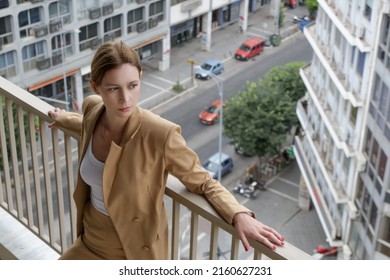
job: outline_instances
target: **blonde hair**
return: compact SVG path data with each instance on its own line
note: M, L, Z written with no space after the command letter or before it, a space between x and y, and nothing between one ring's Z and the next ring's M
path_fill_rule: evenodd
M100 86L101 83L104 76L107 71L127 63L137 68L141 75L142 69L139 55L135 50L128 46L122 41L118 42L107 42L103 44L99 47L94 55L91 65L91 74L90 78L96 86Z

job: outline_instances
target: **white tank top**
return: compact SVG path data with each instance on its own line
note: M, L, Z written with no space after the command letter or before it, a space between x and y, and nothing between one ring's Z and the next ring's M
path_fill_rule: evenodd
M109 217L109 215L105 206L104 203L103 197L102 182L104 163L95 158L92 152L92 136L85 155L81 163L80 169L80 173L81 177L91 188L91 200L94 207L99 211Z

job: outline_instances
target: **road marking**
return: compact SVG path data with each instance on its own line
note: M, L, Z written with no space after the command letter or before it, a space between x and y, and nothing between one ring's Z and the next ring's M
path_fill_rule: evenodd
M156 79L158 79L167 83L172 84L172 85L176 83L177 82L173 82L164 78L158 76L153 74L148 74L148 76L150 76Z
M299 200L293 197L283 193L274 189L268 188L267 187L267 191L269 191L281 196L295 202L299 202L297 201Z
M152 83L147 82L143 80L142 81L141 83L144 84L148 85L155 88L165 91L166 89L163 88L156 85Z
M281 177L277 178L277 180L279 180L295 187L300 188L300 185L291 181L288 180Z
M257 28L251 27L251 29L255 29L253 30L268 34L274 34L274 33L269 31ZM259 36L254 33L249 32L247 33L252 34L257 36Z

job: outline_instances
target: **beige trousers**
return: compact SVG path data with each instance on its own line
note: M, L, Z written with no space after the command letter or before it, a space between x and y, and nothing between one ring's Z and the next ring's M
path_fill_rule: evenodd
M84 233L76 239L72 246L58 259L63 260L124 260L126 257L123 248L116 231L109 217L101 213L94 207L89 200L84 209Z

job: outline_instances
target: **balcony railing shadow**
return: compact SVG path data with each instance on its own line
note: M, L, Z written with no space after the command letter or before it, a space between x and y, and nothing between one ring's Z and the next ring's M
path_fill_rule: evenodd
M55 258L70 246L76 237L75 224L75 206L72 199L78 163L78 137L66 131L47 128L51 120L47 113L53 107L5 79L0 77L0 205L0 259L11 255L18 259ZM234 228L223 220L208 202L201 196L190 192L175 178L171 176L168 181L166 191L166 203L171 214L169 219L171 259L201 259L205 258L216 259L221 256L218 239L223 231L223 242L230 244L230 250L222 252L224 257L234 260L242 258L244 254L240 253L240 242L234 232ZM253 252L252 259L311 259L311 256L288 243L274 251L255 241L249 241ZM207 221L208 241L198 242L201 220ZM189 217L185 225L187 236L183 239L183 212ZM188 250L188 255L182 256L183 240ZM50 254L39 254L48 249ZM226 241L226 235L231 237L231 241ZM24 253L17 253L21 246ZM2 228L8 230L5 234ZM2 224L7 220L7 225ZM19 243L24 242L22 247Z

